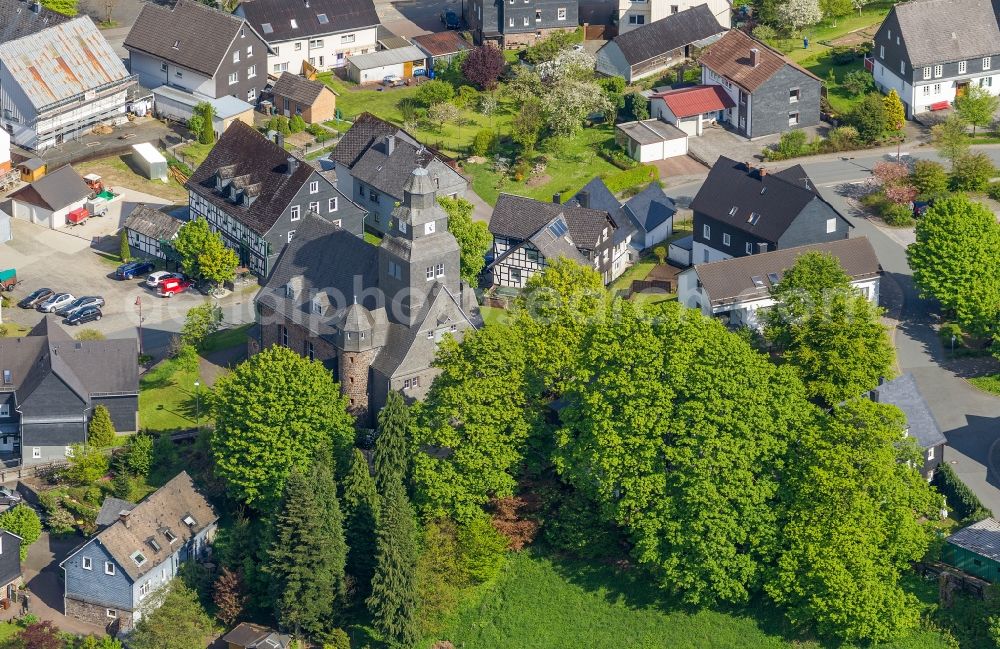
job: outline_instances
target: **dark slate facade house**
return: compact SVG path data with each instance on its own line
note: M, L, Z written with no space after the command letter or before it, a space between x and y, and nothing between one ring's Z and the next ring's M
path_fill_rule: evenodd
M405 185L414 167L425 168L439 196L463 197L468 187L468 180L453 167L453 161L419 142L404 130L368 113L362 113L343 136L328 158L334 163L338 189L368 212L364 225L381 235L389 231L391 215L396 205L402 201Z
M896 90L904 105L908 118L918 113L946 108L973 85L983 88L993 95L1000 94L1000 80L996 79L1000 66L1000 29L997 5L985 0L919 0L897 4L892 8L875 35L871 68L876 85L884 92Z
M276 345L283 345L307 357L324 362L334 372L349 403L349 408L363 426L371 425L370 413L379 411L390 391L399 391L409 399L422 399L438 371L431 367L439 342L445 334L461 338L464 331L482 324L473 291L461 282L459 245L448 229L448 215L437 203L437 191L427 170L417 166L404 187L402 203L392 212L392 228L377 247L330 223L315 217L306 218L299 234L283 252L270 279L256 297L258 318L257 339L249 341L251 353Z
M213 230L221 233L226 244L238 252L241 264L261 279L267 277L283 247L291 241L306 214L313 213L357 236L362 236L364 212L346 196L326 177L306 162L295 157L248 125L238 121L231 124L202 163L187 182L191 218L206 218Z
M56 317L48 315L25 337L0 339L0 453L17 457L26 465L64 459L72 444L85 443L88 426L95 406L106 406L118 433L138 430L138 373L136 340L120 339L100 341L74 341L56 322Z
M490 267L494 284L502 287L523 288L530 276L543 270L547 262L558 257L565 257L583 266L593 268L602 275L605 285L615 280L629 264L629 244L634 231L626 221L619 221L606 209L595 209L584 206L591 204L589 194L577 194L573 204L559 204L557 195L552 203L548 203L510 194L500 194L488 226L494 238L493 257ZM611 208L606 196L597 193L596 202ZM620 214L620 206L615 206L615 212Z
M669 237L673 231L673 218L676 212L675 201L666 195L659 183L655 182L639 193L622 203L615 197L600 178L596 177L589 182L569 200L564 204L576 207L585 206L595 209L607 211L618 222L628 221L632 227L630 244L634 252L632 256L633 262L638 256L638 252L651 247ZM616 230L616 234L629 232L628 228Z
M601 47L597 53L596 71L609 76L623 76L628 83L659 73L692 57L695 52L713 42L726 32L726 28L721 25L706 4L701 4L627 32L620 34Z
M217 98L230 95L255 106L267 80L268 45L255 29L243 19L212 8L195 0L179 0L172 8L152 3L143 4L142 10L124 42L125 49L129 51L130 71L138 76L141 86L151 89L167 84L198 96Z
M575 30L579 23L579 13L578 0L470 0L464 4L465 19L476 43L492 42L506 49L517 49L532 45L556 31Z
M18 589L23 583L19 551L23 540L19 535L4 529L0 529L0 599L4 598L12 600L17 596Z
M147 596L171 582L184 561L206 559L209 546L214 539L218 517L212 506L196 488L187 472L181 472L134 507L123 509L115 522L104 527L59 564L64 572L64 611L66 615L117 633L130 631L148 609Z
M817 124L820 120L820 100L823 84L819 78L763 43L738 30L731 30L704 51L699 59L702 69L702 84L722 86L736 105L722 113L722 119L740 134L751 139Z
M907 423L906 436L914 439L923 454L923 463L920 469L921 473L928 481L932 480L936 469L943 460L944 447L947 441L927 403L922 395L912 374L907 373L897 378L884 382L871 392L871 399L876 402L890 404L899 408L906 417Z
M787 248L848 238L851 226L845 217L819 195L804 169L798 165L774 173L720 156L691 204L694 215L693 263L704 263Z

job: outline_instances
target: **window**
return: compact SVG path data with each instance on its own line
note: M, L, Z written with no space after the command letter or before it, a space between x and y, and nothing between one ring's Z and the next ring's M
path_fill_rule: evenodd
M104 565L104 571L106 575L110 575L112 576L116 574L116 567L114 563L106 561Z
M922 94L926 96L930 94L930 89L931 89L930 85L924 85L922 88Z
M338 210L338 197L328 198L328 212L334 212Z
M247 68L247 77L248 79L253 78L256 76L256 67L257 66L253 65Z
M162 62L160 66L161 71L163 72L167 72L168 70L168 65L166 62Z
M510 280L516 283L520 283L522 278L521 271L520 269L514 268L510 270Z
M983 57L982 62L982 68L983 70L987 70L991 69L991 57L987 56L988 57Z
M309 41L309 49L323 48L323 39L313 39Z
M348 34L346 35L341 35L341 44L355 43L355 34Z
M930 461L934 459L935 458L934 447L930 447L927 452L927 460Z
M397 222L397 226L400 232L404 234L408 233L407 232L407 227L408 229L407 222L400 220L398 221Z
M645 22L645 15L629 15L629 24L639 25L643 25Z
M178 540L178 537L169 529L165 528L162 532L168 541L168 543L172 544Z
M967 70L967 62L965 61L959 61L958 64L958 73L961 74L965 74Z
M145 598L151 590L151 583L152 582L148 581L141 584L139 588L139 596L140 600Z
M237 72L233 72L228 75L228 81L229 85L237 84L238 80L238 74Z
M288 346L288 331L286 326L280 326L281 344L286 347Z
M436 266L436 276L439 277L443 277L445 273L444 268L444 264L439 262Z
M926 66L922 68L922 77L926 80L931 78L931 73L932 69L930 66Z
M248 103L255 103L256 97L256 88L250 88L247 93L247 99Z
M567 14L566 8L558 8L557 11L557 20L566 20Z
M295 230L292 230L287 232L287 242L289 243L293 240L295 232Z
M183 72L180 70L176 70L175 73L175 77L180 78L184 77L183 76Z
M253 46L251 45L246 48L246 54L247 58L251 58L253 54Z
M82 568L86 570L92 570L92 559L89 557L82 557Z
M288 70L288 62L273 65L273 71L277 73L283 72Z
M536 22L540 22L542 18L541 11L540 9L536 9L535 14L535 20Z
M800 113L796 111L788 113L788 122L790 126L798 125L800 121Z
M319 189L319 185L318 181L311 181L309 185L309 193L312 194L318 193Z
M5 404L0 404L0 417L10 417L10 407L8 403L3 403Z
M240 38L244 38L245 36L245 28L243 27L241 27L240 32Z
M941 91L941 84L937 83L939 84L934 84L933 89L933 93L938 95Z
M401 279L401 269L400 265L392 261L388 261L388 274L392 277L397 279Z
M723 237L723 244L727 247L731 245L731 239L730 234L724 232Z
M291 207L290 214L290 221L298 221L300 218L300 213L301 209L299 205L295 205Z
M885 58L885 54L884 45L880 45L879 54L879 58L883 59Z
M906 69L905 65L905 61L901 61L900 64L900 74L904 74L905 76Z
M278 47L280 46L273 46L274 54L275 56L279 55L280 48Z
M671 15L675 14L679 12L679 6L677 5L671 5L670 7L670 11Z
M514 25L514 19L515 18L511 17L508 22L509 23L509 27L513 27Z
M836 218L829 218L826 222L826 231L828 234L835 233L837 228Z
M934 77L936 78L940 78L943 74L943 65L934 65Z
M710 240L711 234L711 228L708 224L704 224L703 227L703 238L707 240Z
M435 231L435 221L431 221L425 224L425 235L433 234Z
M297 29L297 22L294 18L290 20L290 25L292 29Z
M800 88L791 88L789 91L789 103L797 103L800 98Z
M984 77L979 79L979 87L992 87L992 77Z
M3 380L4 384L12 384L12 373L10 369L4 369L3 372Z
M745 251L747 255L753 254L753 250L752 245L749 241L745 245Z
M40 447L33 447L32 450L32 457L33 459L37 459L41 458L41 451Z
M319 213L319 209L320 203L318 202L310 202L309 205L309 210L314 213L318 214Z
M704 249L703 252L703 262L705 263L709 263L710 261L710 253L708 249Z
M238 49L233 51L232 58L232 62L235 63L239 63L240 61L240 52Z
M892 39L892 33L890 28L888 31L887 29L887 39L890 40Z
M529 18L526 16L524 16L523 19L523 26L528 26L529 24Z
M107 609L106 610L106 615L108 618L115 619L117 618L117 611L114 609L109 609L111 608Z
M434 267L432 266L428 266L425 270L425 278L428 282L434 278Z

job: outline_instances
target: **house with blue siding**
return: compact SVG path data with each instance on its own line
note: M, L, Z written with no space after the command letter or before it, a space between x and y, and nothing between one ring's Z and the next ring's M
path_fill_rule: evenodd
M105 527L60 563L64 573L64 614L118 634L130 631L146 611L156 607L160 600L152 594L172 581L183 561L204 559L214 538L218 517L213 508L197 490L187 472L182 472L133 508L123 507L116 521Z

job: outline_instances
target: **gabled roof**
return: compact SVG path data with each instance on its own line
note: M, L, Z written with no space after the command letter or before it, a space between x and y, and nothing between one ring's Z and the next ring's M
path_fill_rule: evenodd
M442 56L455 53L475 48L472 44L460 36L459 32L452 30L446 30L439 32L416 36L411 39L413 43L419 47L430 56Z
M569 207L585 207L606 211L613 216L617 214L621 207L620 202L607 187L602 178L595 177L576 193L572 198L564 203Z
M324 91L333 93L332 89L321 82L306 79L292 72L284 71L275 83L272 90L273 94L277 97L285 97L304 106L311 106Z
M726 31L713 14L707 4L701 4L616 36L612 41L621 51L629 65L633 66L670 51L713 37Z
M641 144L651 144L678 139L683 139L688 137L686 133L675 126L657 119L643 120L616 124L616 129L632 140Z
M329 156L332 161L337 162L351 168L368 148L377 140L387 135L401 135L413 142L417 142L414 137L399 127L379 118L369 112L364 112L357 117L351 127L341 138Z
M377 51L350 56L347 63L361 69L369 69L412 61L424 60L426 55L421 49L414 45L399 48Z
M136 504L129 501L110 496L107 496L104 500L95 520L95 524L100 528L105 527L112 524L118 520L122 512L129 512L135 508Z
M92 192L80 175L69 165L65 165L30 184L10 194L10 198L54 211L61 209L73 203L88 197Z
M137 233L155 240L170 240L176 235L183 223L181 220L161 210L152 208L141 202L134 209L124 222L124 227Z
M802 167L797 165L776 173L770 173L761 168L755 168L721 156L713 166L690 206L693 211L770 242L776 242L807 205L815 201L825 202L815 189ZM843 218L831 205L832 212Z
M613 229L617 226L611 215L605 211L541 201L525 197L501 193L498 199L489 224L490 231L493 235L521 240L527 240L548 224L557 215L563 215L571 238L575 244L581 248L592 250L596 248L599 239L605 228Z
M1000 561L1000 521L993 518L988 518L972 524L959 530L947 538L947 542L993 560Z
M623 207L623 211L630 221L641 231L648 233L675 215L676 209L674 201L667 196L658 182L653 182L645 189L628 200Z
M872 399L877 402L891 404L899 408L906 416L908 428L908 435L916 439L921 448L929 448L948 442L941 431L931 410L921 393L914 377L910 372L901 376L880 385L872 391Z
M887 20L895 13L910 63L915 66L937 64L1000 54L1000 27L998 23L996 5L989 0L914 0L894 6Z
M234 121L221 136L206 158L185 185L259 234L266 234L278 219L297 193L316 171L311 165L298 159L242 121ZM232 179L242 178L246 186L259 185L258 197L248 206L241 203L233 203L215 189L217 173L221 170ZM289 176L288 167L290 156L298 165Z
M18 84L36 110L40 112L60 102L83 97L85 93L99 89L115 88L120 91L123 85L129 85L134 82L119 57L89 17L84 16L54 25L44 30L0 45L0 57L9 74ZM28 10L26 3L23 10Z
M172 8L152 3L144 3L141 11L124 42L124 47L129 50L136 50L212 77L227 55L230 46L244 25L244 21L240 18L208 6L195 0L178 0ZM260 56L266 57L266 52L260 52Z
M307 2L300 0L246 0L236 9L269 43L317 36L377 26L380 22L372 0L311 0Z
M827 253L837 258L846 274L855 282L880 276L881 268L873 248L866 236L778 250L771 252L744 256L692 266L714 307L738 301L747 301L766 298L776 282L772 280L772 273L779 282L786 270L794 265L799 256L811 252Z
M735 103L729 95L720 85L699 85L690 87L675 89L653 94L652 98L661 98L673 114L679 118L689 117L734 107Z
M53 25L68 21L71 18L43 7L37 12L31 9L31 4L23 0L0 0L0 44L36 33Z
M419 168L427 171L426 179L428 183L436 181L442 190L464 184L465 180L459 173L441 161L432 150L401 135L389 135L377 139L361 154L351 169L351 175L358 180L379 190L398 200L402 200L404 186L411 178L414 169Z
M793 62L777 51L739 30L734 29L728 32L704 52L699 59L699 63L752 93L786 65L794 68L806 75L820 82L818 77ZM758 51L758 64L755 68L751 63L751 48Z
M290 636L278 633L270 628L246 622L242 622L223 637L222 641L228 646L232 645L241 649L288 649L291 640Z

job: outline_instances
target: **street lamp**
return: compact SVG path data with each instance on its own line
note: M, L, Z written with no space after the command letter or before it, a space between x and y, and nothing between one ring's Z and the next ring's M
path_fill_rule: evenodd
M137 296L135 302L135 306L137 306L139 310L138 333L138 339L139 353L141 356L143 351L142 344L142 324L143 320L142 313L142 307L141 296Z
M951 353L953 357L954 355L954 348L956 340L956 338L955 334L951 334Z
M199 434L200 432L200 381L197 380L193 383L196 390L196 424Z

